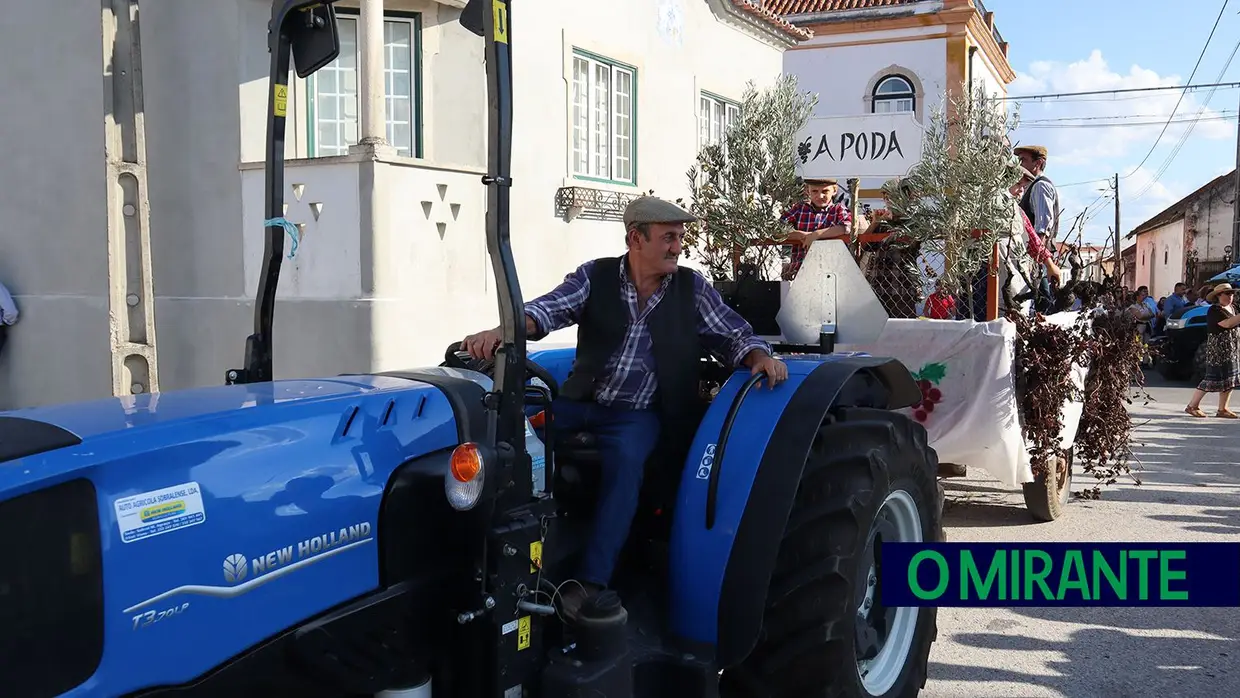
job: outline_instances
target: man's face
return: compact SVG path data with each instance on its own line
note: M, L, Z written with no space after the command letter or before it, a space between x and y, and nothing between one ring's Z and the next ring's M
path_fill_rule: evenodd
M630 249L635 252L641 261L644 268L665 273L672 273L676 271L681 253L685 230L684 223L650 223L647 229L648 237L635 228L629 231Z
M832 201L838 189L837 185L833 184L806 184L806 195L810 203L818 207L825 207Z
M1177 284L1174 288L1174 294L1176 295L1183 296L1187 291L1186 285L1181 284Z
M1031 173L1039 173L1042 169L1045 163L1034 154L1027 151L1021 151L1017 154L1022 166Z

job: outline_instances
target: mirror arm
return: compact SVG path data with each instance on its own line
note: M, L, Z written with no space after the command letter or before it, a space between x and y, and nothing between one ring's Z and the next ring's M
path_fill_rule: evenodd
M268 94L265 183L264 188L265 199L264 220L271 221L283 217L286 119L282 112L287 109L287 89L291 64L292 41L284 28L289 12L279 0L275 1L269 29L270 74L271 89ZM253 334L246 338L244 369L228 369L225 384L244 384L270 381L273 377L273 339L274 309L284 248L285 231L282 225L272 224L264 227L264 252L255 301ZM276 92L283 87L285 97L278 102Z

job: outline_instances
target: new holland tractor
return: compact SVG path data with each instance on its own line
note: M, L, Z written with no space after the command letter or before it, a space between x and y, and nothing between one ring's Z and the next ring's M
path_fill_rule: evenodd
M486 239L498 285L503 341L494 361L480 366L450 346L440 367L373 374L273 380L272 321L285 231L268 227L254 333L247 339L244 368L227 371L226 385L11 411L0 415L0 690L6 698L248 696L469 698L915 696L925 683L929 650L936 636L936 609L884 606L882 544L940 539L941 495L935 481L937 458L921 426L895 411L921 398L907 368L894 360L851 354L789 356L789 380L771 389L704 356L702 382L718 384L686 457L647 463L652 476L615 581L569 624L557 605L589 526L598 462L588 433L555 434L553 400L571 365L571 349L527 356L522 297L509 240L512 0L471 0L460 21L484 40L490 109ZM284 98L291 66L304 78L332 60L340 48L331 2L275 0L269 31L271 86L266 149L266 218L279 219L283 207Z

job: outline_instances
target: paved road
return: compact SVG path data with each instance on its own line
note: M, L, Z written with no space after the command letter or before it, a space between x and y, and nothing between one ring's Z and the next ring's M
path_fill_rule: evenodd
M1117 608L949 609L940 609L939 638L932 652L925 698L996 698L1175 696L1237 695L1240 673L1240 609L1137 609ZM1031 524L1020 494L981 477L948 480L945 519L950 541L1240 541L1240 422L1218 419L1197 420L1181 412L1192 390L1147 374L1154 403L1132 407L1138 423L1138 455L1143 463L1142 486L1122 482L1104 489L1101 501L1073 502L1066 517L1047 524ZM1214 398L1208 395L1202 409L1214 413ZM1093 480L1077 471L1077 484Z

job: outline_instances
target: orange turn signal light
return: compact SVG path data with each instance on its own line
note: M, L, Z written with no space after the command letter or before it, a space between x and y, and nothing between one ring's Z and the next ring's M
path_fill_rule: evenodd
M450 469L453 477L463 483L471 482L482 472L483 466L482 457L478 445L470 442L458 445L454 450L450 460Z
M545 426L546 416L545 409L535 414L529 418L530 423L533 428L541 428Z

